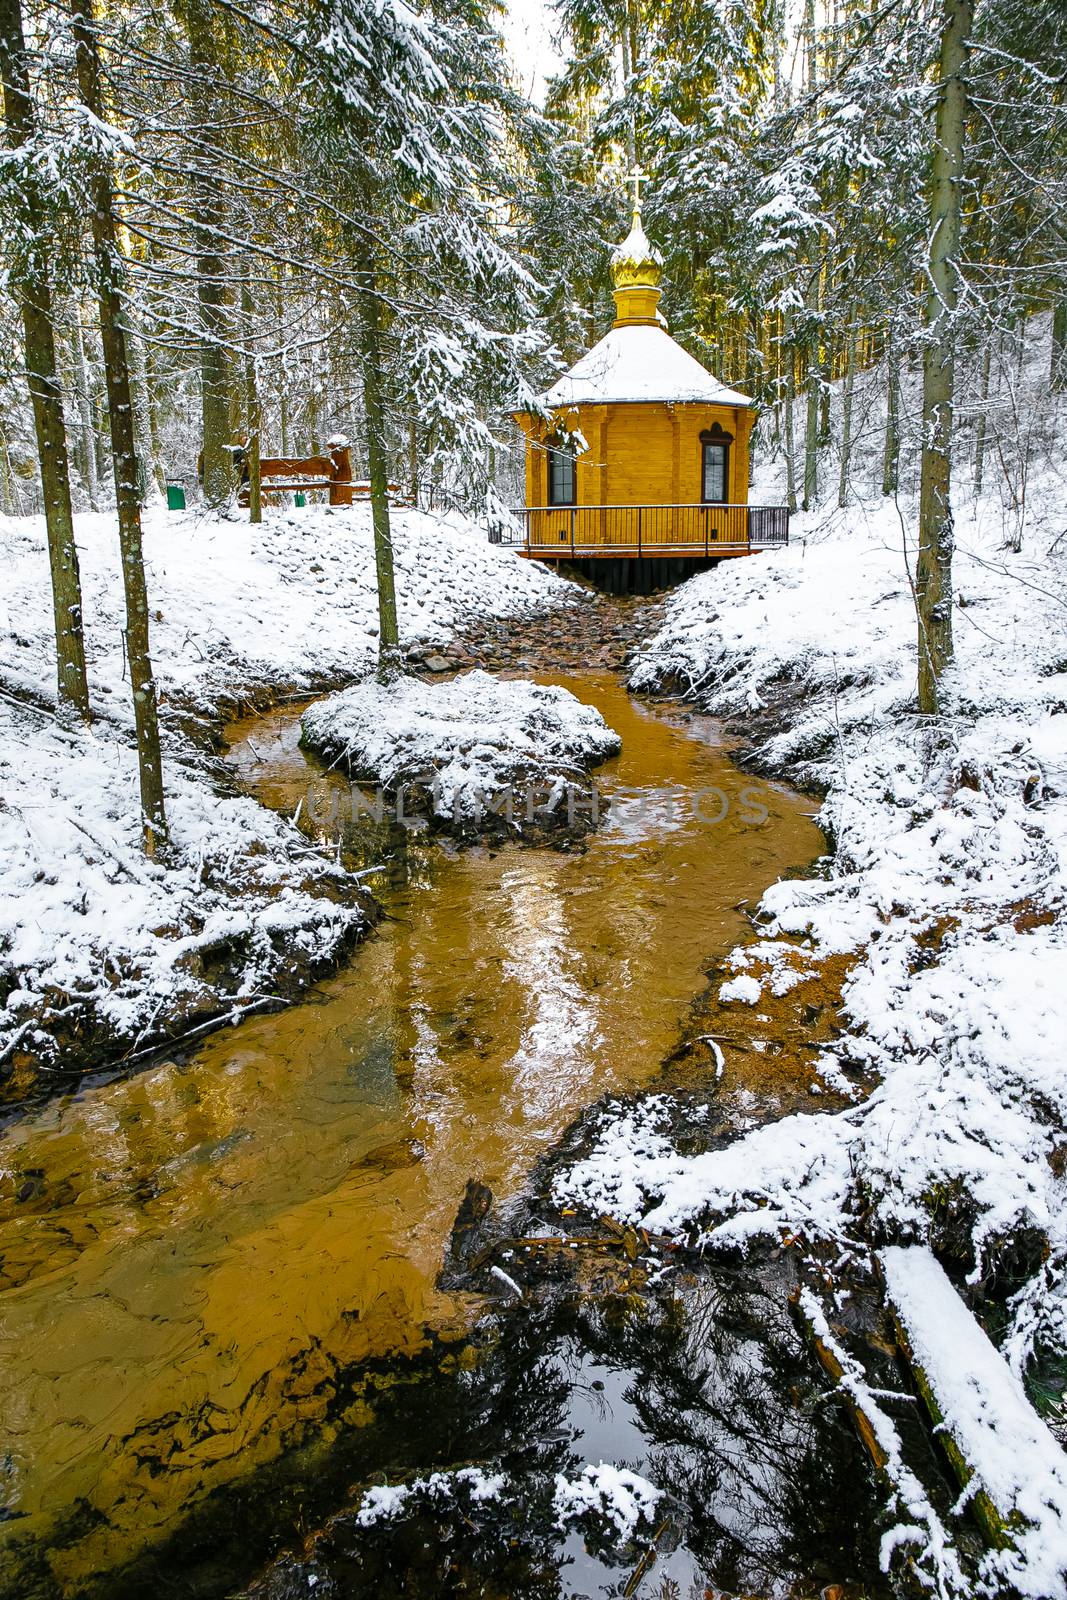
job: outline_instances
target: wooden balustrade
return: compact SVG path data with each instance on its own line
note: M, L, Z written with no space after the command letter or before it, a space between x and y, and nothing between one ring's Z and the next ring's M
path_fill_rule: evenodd
M754 550L788 543L789 513L787 507L711 504L520 507L512 512L517 524L515 531L504 530L497 541L542 559L633 557L711 557L749 554Z

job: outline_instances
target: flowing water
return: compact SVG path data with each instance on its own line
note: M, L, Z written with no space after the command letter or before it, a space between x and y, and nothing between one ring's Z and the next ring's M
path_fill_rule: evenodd
M114 1577L229 1495L282 1461L298 1484L341 1442L354 1451L375 1417L375 1394L402 1381L403 1361L465 1335L479 1307L472 1297L439 1292L434 1281L468 1177L507 1198L583 1107L607 1091L633 1089L651 1080L713 963L747 932L743 911L778 874L807 866L824 846L803 798L740 773L717 741L714 725L637 705L609 674L555 678L598 707L623 738L623 754L597 774L612 810L584 852L509 845L457 851L413 837L371 882L386 907L382 923L346 968L294 1008L218 1032L186 1059L88 1087L10 1124L0 1143L0 1502L6 1506L10 1595L136 1594ZM230 758L242 783L269 805L301 813L326 835L348 801L348 787L297 750L298 713L290 708L234 726Z

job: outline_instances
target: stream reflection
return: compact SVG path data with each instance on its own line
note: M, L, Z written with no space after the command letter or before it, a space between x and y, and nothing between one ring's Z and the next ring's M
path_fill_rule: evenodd
M460 1335L475 1307L433 1287L450 1226L469 1176L514 1195L534 1161L590 1099L647 1081L674 1040L685 1009L704 984L706 966L746 932L738 902L752 902L779 873L808 864L823 847L806 802L788 791L759 784L766 822L745 822L740 790L752 785L715 743L711 725L677 721L632 703L612 676L558 679L598 707L623 737L623 754L600 772L603 792L722 790L732 801L721 824L674 806L668 827L620 813L579 854L513 846L457 852L415 844L381 888L387 919L346 969L297 1007L215 1034L188 1059L84 1090L13 1123L0 1141L0 1503L6 1506L7 1595L118 1594L114 1574L222 1490L278 1458L301 1452L305 1475L337 1439L367 1425L376 1401L351 1378L362 1364L424 1350L428 1333ZM235 727L232 760L244 783L265 802L291 813L336 792L340 779L307 762L296 747L298 713L290 708Z

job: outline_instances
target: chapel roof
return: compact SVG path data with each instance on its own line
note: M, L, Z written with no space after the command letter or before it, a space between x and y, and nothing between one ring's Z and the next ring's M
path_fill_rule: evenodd
M655 402L704 403L751 407L751 398L724 385L670 336L658 307L663 258L645 234L641 218L640 182L644 175L635 171L628 180L636 184L630 233L612 254L611 267L617 314L613 328L540 397L540 403L550 409L594 404Z
M591 350L584 355L540 397L543 404L550 409L587 404L656 402L705 403L747 407L753 404L751 398L724 385L673 339L663 326L648 324L614 326Z

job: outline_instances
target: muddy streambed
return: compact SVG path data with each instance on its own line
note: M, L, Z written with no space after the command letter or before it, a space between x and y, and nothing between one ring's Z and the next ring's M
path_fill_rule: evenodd
M0 1506L5 1596L222 1595L342 1498L344 1483L432 1464L533 1447L532 1486L559 1453L660 1468L734 1541L725 1576L750 1544L762 1577L800 1594L840 1543L842 1570L855 1569L861 1469L817 1405L797 1408L804 1369L791 1330L751 1311L753 1289L694 1280L639 1312L641 1354L627 1330L628 1285L598 1301L560 1300L547 1327L532 1319L506 1339L472 1331L485 1300L435 1287L466 1179L478 1178L506 1203L580 1110L605 1092L639 1088L655 1076L712 964L748 931L743 911L777 875L806 867L824 848L806 800L737 770L707 723L640 706L606 673L555 678L598 707L623 738L623 754L598 772L610 818L582 852L508 845L457 852L418 837L392 841L372 884L386 910L379 929L345 969L296 1007L217 1034L187 1058L89 1087L10 1124L0 1143ZM289 708L232 727L231 761L248 789L355 856L368 847L364 823L351 828L348 785L297 750L297 712ZM532 1507L499 1545L514 1568L455 1591L522 1595L622 1593L615 1557L540 1525ZM380 1568L346 1549L321 1593L394 1593L382 1573L419 1572L418 1560L387 1542L403 1538L425 1555L427 1527L390 1530ZM677 1535L660 1574L703 1587L714 1539ZM822 1458L822 1488L800 1492L797 1461ZM312 1592L302 1570L272 1575L279 1592ZM453 1592L429 1574L409 1593Z

